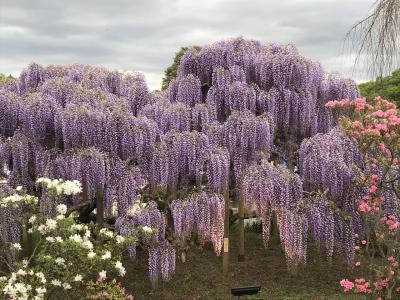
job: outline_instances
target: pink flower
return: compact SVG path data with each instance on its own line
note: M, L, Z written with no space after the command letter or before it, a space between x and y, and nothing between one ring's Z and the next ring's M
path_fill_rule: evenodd
M361 265L361 261L360 263L359 261L355 263L355 266L358 267Z
M381 118L383 118L385 115L382 110L380 110L373 112L371 115L371 116Z
M364 202L360 204L359 207L359 211L364 212L368 212L372 210L372 208L366 203Z
M340 281L340 285L343 287L345 292L346 292L354 288L354 283L350 281L347 279L343 279Z
M375 181L379 178L378 175L374 174L372 176L371 174L371 178L374 182Z
M363 285L356 285L356 288L359 293L365 293L367 292L367 288Z
M400 125L400 118L396 116L391 116L389 119L391 125L396 126Z
M355 246L355 250L358 251L360 250L360 247L359 246Z
M377 186L376 185L372 185L369 191L371 193L375 193L377 190Z
M374 127L380 131L385 132L389 131L388 130L388 128L386 124L378 123L377 123L373 126L376 126Z
M366 240L362 240L361 243L364 245L366 245L367 241L366 243Z

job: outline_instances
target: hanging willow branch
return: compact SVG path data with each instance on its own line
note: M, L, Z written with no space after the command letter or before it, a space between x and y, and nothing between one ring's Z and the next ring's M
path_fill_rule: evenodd
M356 23L346 35L346 41L352 41L352 47L358 47L358 51L355 63L356 64L362 59L368 60L368 72L374 75L381 76L389 72L398 65L400 56L400 43L399 39L400 29L400 0L377 0L374 4L374 11L366 18Z

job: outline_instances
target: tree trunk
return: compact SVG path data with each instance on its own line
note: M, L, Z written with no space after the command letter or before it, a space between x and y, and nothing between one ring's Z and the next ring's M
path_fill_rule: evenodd
M229 188L228 184L227 184L224 190L225 209L224 228L223 252L223 274L226 275L229 271L229 229L230 221L229 196Z
M245 257L244 252L244 199L241 187L241 185L240 184L239 191L239 207L238 211L239 217L239 222L238 226L239 234L239 246L238 257L238 261L244 261Z

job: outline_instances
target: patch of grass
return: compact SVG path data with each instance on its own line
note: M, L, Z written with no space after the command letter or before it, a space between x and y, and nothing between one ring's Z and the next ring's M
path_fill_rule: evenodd
M329 265L321 259L315 249L311 248L309 252L309 263L299 271L298 275L294 276L287 273L285 259L278 237L272 237L268 249L263 248L261 235L253 232L246 232L245 246L246 250L246 261L237 263L237 246L236 233L232 231L231 240L230 272L225 278L222 273L222 257L217 257L211 249L201 249L193 247L187 255L187 260L184 264L178 260L174 277L168 282L159 282L157 289L152 289L148 277L146 253L138 251L138 256L134 262L128 263L127 274L124 284L134 295L135 299L142 300L160 299L165 300L179 299L192 300L199 299L203 300L233 299L230 294L230 289L234 287L256 285L262 285L261 293L255 296L244 297L240 299L265 300L299 300L318 299L324 300L365 299L355 296L344 295L339 285L339 281L343 278L351 278L355 276L348 271L344 262L339 259L334 260L333 264Z

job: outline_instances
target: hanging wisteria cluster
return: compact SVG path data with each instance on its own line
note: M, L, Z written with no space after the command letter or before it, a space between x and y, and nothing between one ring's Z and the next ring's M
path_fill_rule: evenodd
M296 209L298 205L303 199L303 187L300 177L282 166L276 166L264 160L259 164L250 166L243 180L243 192L246 205L250 210L254 210L258 216L262 219L263 225L263 238L264 246L268 245L270 234L270 226L273 213L276 215L281 240L289 268L296 268L298 264L303 264L306 262L308 225L307 218L301 210Z
M318 134L302 142L299 152L299 169L306 189L311 190L315 190L326 191L325 196L318 198L310 207L310 220L312 220L314 237L318 243L325 242L328 260L330 260L335 248L340 252L345 254L350 265L353 264L355 255L354 244L354 234L359 232L360 227L362 227L361 217L356 209L354 200L359 192L353 186L353 180L362 167L362 161L360 153L353 142L337 129L334 129L325 134ZM333 211L338 208L349 217L343 218ZM331 201L331 205L329 205L328 197Z
M334 129L326 134L318 134L309 139L305 139L302 143L299 150L299 167L301 175L307 188L323 190L328 189L333 198L336 199L338 207L348 210L352 207L352 180L355 175L356 167L361 167L361 156L354 143L337 129Z
M40 196L40 208L49 215L54 214L56 205L46 193L33 185L38 177L60 178L81 181L84 195L61 198L70 208L89 202L93 206L103 200L104 217L115 221L116 230L125 235L140 227L154 228L156 233L141 236L140 242L149 252L149 273L153 283L159 278L169 279L175 268L174 238L187 238L194 232L201 243L211 242L218 255L221 251L223 237L225 204L222 195L239 195L242 190L248 208L254 209L263 220L264 243L268 243L271 218L276 214L283 247L290 267L305 263L308 229L312 230L314 239L325 249L328 258L351 245L350 234L355 226L345 222L327 206L327 197L333 197L336 206L351 214L353 165L360 167L360 159L353 144L334 128L344 111L330 111L325 106L326 101L344 98L355 99L358 95L358 88L354 81L325 73L319 64L301 56L293 45L263 45L257 41L238 38L207 45L199 51L189 48L182 57L177 78L172 80L166 92L149 92L143 76L139 74L127 74L84 65L52 66L29 65L17 79L0 89L0 155L1 173L13 186L22 185L29 191ZM311 205L304 205L303 186L306 191L330 190ZM160 188L168 194L167 201L160 206L155 195ZM131 245L129 252L134 258L137 245ZM301 177L293 172L293 165L299 166ZM283 165L275 166L267 161L273 160ZM149 192L145 198L140 190L144 188ZM324 222L331 223L322 229Z
M312 236L320 252L324 254L328 262L332 262L333 256L335 254L346 256L348 263L351 267L354 263L355 253L354 249L355 245L353 235L358 232L355 227L354 223L357 219L353 221L350 219L344 219L337 213L334 201L329 201L326 194L320 194L309 198L306 215L310 223Z
M234 111L222 126L216 123L212 123L205 128L206 134L210 137L211 143L217 146L225 147L228 151L232 161L234 176L239 181L248 163L256 159L258 153L271 151L273 146L274 130L274 125L270 117L267 113L259 116L256 116L249 111Z
M198 193L195 193L184 199L173 200L170 206L173 220L174 234L178 237L189 237L192 232L196 232L200 242L211 241L214 247L215 252L218 256L221 252L223 243L224 227L224 200L221 195L211 193L202 192Z

